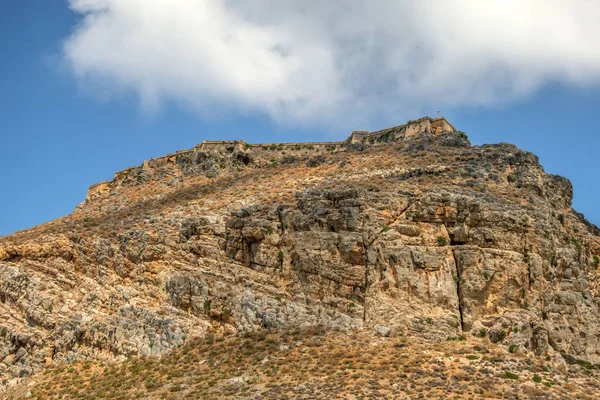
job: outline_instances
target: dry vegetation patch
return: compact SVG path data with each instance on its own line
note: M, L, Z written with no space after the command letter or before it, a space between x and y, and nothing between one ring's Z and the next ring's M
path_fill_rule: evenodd
M517 398L566 398L593 399L600 388L599 371L590 370L578 365L562 366L542 358L512 354L482 339L471 338L465 341L428 342L419 337L403 336L380 338L361 331L352 333L326 332L318 329L275 333L263 331L243 335L219 337L210 335L204 339L193 340L181 348L163 357L133 357L121 363L79 362L52 366L9 392L8 399L16 399L25 396L35 399L180 399L188 398L219 399L241 398L259 399L462 398L466 399Z

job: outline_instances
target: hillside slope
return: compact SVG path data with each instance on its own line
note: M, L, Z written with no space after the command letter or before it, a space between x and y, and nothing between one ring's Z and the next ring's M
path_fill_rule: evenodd
M211 337L192 341L162 357L132 357L121 363L86 361L53 365L23 384L10 388L7 398L11 400L72 398L88 400L103 399L261 399L265 400L298 399L422 399L426 398L477 399L596 399L600 386L600 371L589 364L560 365L553 360L536 356L532 353L518 354L489 343L487 338L433 342L418 336L375 337L364 332L327 332L317 329L272 333L261 331L241 336Z
M320 326L326 331L348 331L365 328L390 336L411 335L435 343L462 336L481 337L515 352L578 362L600 363L600 232L571 208L572 186L567 179L545 173L534 155L508 144L471 146L465 135L443 120L426 118L373 134L355 133L346 143L250 145L240 142L215 142L148 162L116 174L114 179L91 188L88 197L70 216L0 239L0 391L51 365L80 360L120 361L137 356L166 355L193 337Z

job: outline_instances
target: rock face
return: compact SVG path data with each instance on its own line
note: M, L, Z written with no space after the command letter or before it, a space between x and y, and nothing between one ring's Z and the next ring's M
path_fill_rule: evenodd
M371 329L383 336L405 331L439 341L466 335L489 337L491 341L538 354L555 353L596 363L600 363L600 231L571 208L573 188L567 179L545 173L536 156L508 144L472 147L464 135L448 124L419 123L400 127L338 143L252 146L234 142L195 149L118 173L114 180L97 185L83 204L67 217L0 239L0 390L52 363L82 359L118 359L135 355L157 355L167 353L190 338L214 331L234 332L322 325L328 330Z

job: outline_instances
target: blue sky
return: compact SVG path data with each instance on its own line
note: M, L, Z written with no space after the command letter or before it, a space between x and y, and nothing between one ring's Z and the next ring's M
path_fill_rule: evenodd
M89 185L112 178L114 172L154 157L192 146L206 139L243 139L249 142L301 141L345 139L352 129L376 129L400 124L423 115L436 116L438 109L459 129L467 132L473 144L511 142L538 155L546 171L568 177L575 186L574 208L596 224L600 223L597 153L600 148L600 125L595 121L600 105L600 90L594 65L565 64L560 69L531 68L530 62L518 66L512 61L469 72L469 77L443 76L436 70L430 70L430 77L441 76L434 86L416 79L408 86L394 81L397 92L380 91L349 84L334 62L317 66L327 81L320 81L308 67L293 65L293 74L288 73L289 65L273 63L268 53L260 60L251 60L259 51L245 40L264 26L267 33L273 27L258 20L247 10L211 10L229 21L243 11L245 17L254 24L233 54L245 54L248 45L251 64L243 65L244 76L225 58L211 70L202 60L197 84L175 78L190 73L178 67L184 60L194 61L194 51L180 52L170 65L176 75L164 75L162 65L148 71L147 65L159 65L153 55L128 46L127 51L112 46L98 48L98 37L123 36L115 21L143 25L123 6L114 6L110 0L79 0L68 3L62 0L21 0L1 2L0 9L0 135L0 177L3 190L0 199L0 236L69 214L84 198ZM308 42L300 43L292 37L279 52L310 51L306 54L336 61L344 54ZM83 18L96 12L99 7L109 21L110 32L99 31ZM115 64L115 58L128 53L145 61L139 64ZM332 44L344 32L326 32L315 41ZM359 82L372 66L357 65L350 77ZM337 79L335 88L347 98L319 89L333 79ZM189 34L191 46L199 46L206 33ZM327 20L327 12L318 10L312 21ZM295 10L279 9L274 14L291 16ZM488 86L484 85L491 70L503 78L492 78ZM408 99L401 94L416 91L425 94ZM488 58L498 60L504 55L502 48ZM380 62L396 65L389 57L382 57ZM270 71L267 78L260 76L263 67ZM288 92L299 97L288 98L279 93ZM378 87L382 82L370 81L370 87ZM160 37L178 38L160 32ZM186 21L182 21L179 30L184 30ZM134 70L131 76L121 70ZM236 85L220 83L234 80ZM470 52L464 45L459 51ZM424 42L434 38L418 38ZM462 94L462 86L470 89ZM386 106L378 103L382 97Z

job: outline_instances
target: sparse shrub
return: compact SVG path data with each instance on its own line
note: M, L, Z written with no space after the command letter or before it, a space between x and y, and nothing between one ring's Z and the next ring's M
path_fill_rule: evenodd
M515 344L511 344L508 349L510 353L514 353L516 349L517 346Z
M490 340L495 343L497 343L503 341L506 337L507 336L507 332L503 330L498 330L500 331L492 330L494 331L489 332Z
M505 371L504 374L501 375L502 378L507 379L515 380L519 379L519 377L518 375L508 371Z
M536 383L540 383L542 382L542 378L539 375L535 374L534 375L532 378L532 381Z
M575 245L576 248L578 253L581 254L582 250L581 246L577 239L578 238L572 237L570 239L571 243Z
M221 314L221 322L228 322L231 316L231 311L229 310L230 309L224 308Z
M312 158L307 161L306 165L311 168L317 167L322 164L326 161L324 157L319 155L319 156L312 157Z
M86 217L84 219L83 217L82 223L83 227L87 228L88 227L94 227L99 225L99 222L94 219L95 218Z
M203 304L204 313L206 314L210 314L211 308L211 303L212 303L210 299L206 299Z
M437 238L437 242L439 246L443 246L447 245L447 241L446 237L442 236L438 236Z
M592 363L581 359L577 359L576 362L579 366L585 369L590 370L597 368L600 368L600 365L596 365Z
M487 330L485 329L481 329L479 332L478 336L481 338L485 338L486 334L487 334Z

